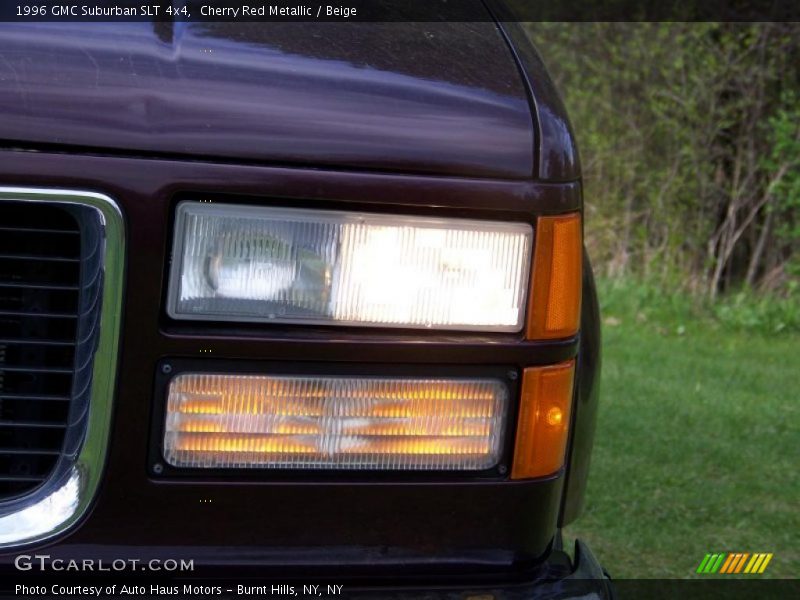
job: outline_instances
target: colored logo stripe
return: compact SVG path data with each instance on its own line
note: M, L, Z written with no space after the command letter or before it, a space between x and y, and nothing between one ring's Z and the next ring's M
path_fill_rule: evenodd
M717 573L724 574L736 574L740 573L749 574L759 574L763 573L773 556L773 553L707 553L703 559L697 569L696 573L711 574Z
M730 567L732 563L736 558L736 554L731 553L733 554L729 554L727 559L722 566L721 572L726 573Z
M748 567L745 569L745 573L763 573L767 565L773 556L773 553L761 553L759 554L754 554Z
M731 574L740 572L744 565L745 560L749 557L749 553L735 553L733 559L726 570L724 565L720 572L720 573L724 573Z
M697 573L716 573L720 567L726 554L722 553L723 554L706 554L703 560L697 570Z

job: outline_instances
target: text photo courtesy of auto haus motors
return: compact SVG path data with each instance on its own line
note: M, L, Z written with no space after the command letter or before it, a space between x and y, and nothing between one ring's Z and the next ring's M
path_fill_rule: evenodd
M623 1L601 14L583 2L558 7L510 0L355 1L347 4L178 0L0 4L0 598L266 597L491 600L542 598L797 598L797 374L800 370L800 269L797 263L800 154L800 13L744 1L735 13L710 5L668 9Z

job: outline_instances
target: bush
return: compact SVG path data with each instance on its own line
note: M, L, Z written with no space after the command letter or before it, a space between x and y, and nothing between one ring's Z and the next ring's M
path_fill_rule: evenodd
M622 278L599 278L598 286L602 315L606 328L630 324L654 328L664 334L682 335L686 333L688 324L703 322L708 326L736 330L742 330L765 335L800 333L800 290L797 285L791 285L788 293L784 296L743 291L711 301L682 291L666 290L661 285L632 277Z
M800 332L800 295L797 290L797 285L792 285L789 295L784 298L766 295L759 296L752 293L740 292L713 305L712 310L714 317L723 325L730 328L750 330L755 330L765 333Z

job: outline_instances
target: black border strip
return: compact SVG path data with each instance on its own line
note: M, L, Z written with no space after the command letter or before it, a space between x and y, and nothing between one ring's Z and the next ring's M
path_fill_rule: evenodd
M299 2L295 0L184 0L100 0L72 3L61 0L40 0L28 4L13 2L0 2L0 22L90 22L100 26L105 22L148 22L173 24L185 22L492 22L492 18L481 0L342 0L338 2ZM510 17L504 20L589 22L598 21L640 22L716 21L741 22L800 21L800 4L795 0L630 0L573 0L569 1L535 0L486 0L493 8L499 6Z

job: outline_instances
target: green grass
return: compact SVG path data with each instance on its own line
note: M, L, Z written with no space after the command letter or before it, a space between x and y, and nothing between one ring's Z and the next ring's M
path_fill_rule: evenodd
M798 405L800 398L800 335L766 335L726 326L693 310L679 299L642 299L641 289L601 284L604 326L601 404L584 514L565 530L565 538L584 538L614 578L696 578L695 571L706 552L775 552L775 556L762 577L797 577L800 564L797 536L800 531L800 487L798 483L800 444Z

